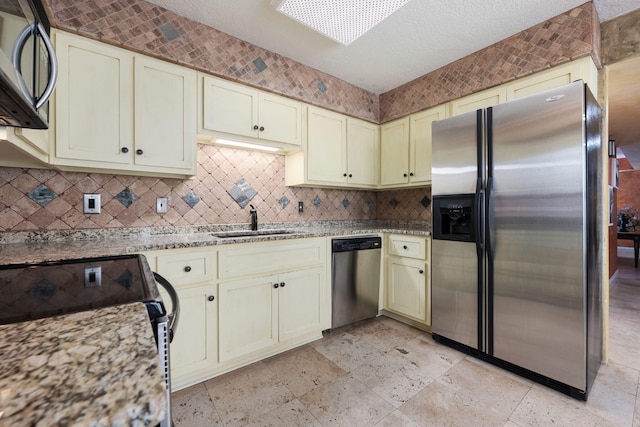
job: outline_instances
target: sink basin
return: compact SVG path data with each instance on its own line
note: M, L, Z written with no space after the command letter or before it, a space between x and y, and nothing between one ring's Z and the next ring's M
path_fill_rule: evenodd
M249 230L227 231L217 232L213 232L212 235L219 238L232 238L247 237L262 236L279 235L283 235L296 233L299 232L294 230L276 229L267 229L254 231Z

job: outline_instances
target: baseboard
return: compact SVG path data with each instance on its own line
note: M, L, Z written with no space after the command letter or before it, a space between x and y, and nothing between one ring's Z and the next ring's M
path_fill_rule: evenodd
M617 256L621 258L628 258L633 259L634 257L634 249L631 247L622 247L618 246L617 249Z

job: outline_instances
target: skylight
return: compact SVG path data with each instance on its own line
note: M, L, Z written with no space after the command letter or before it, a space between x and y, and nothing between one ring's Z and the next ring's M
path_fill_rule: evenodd
M344 45L348 45L407 3L410 0L282 0L275 9L286 15Z

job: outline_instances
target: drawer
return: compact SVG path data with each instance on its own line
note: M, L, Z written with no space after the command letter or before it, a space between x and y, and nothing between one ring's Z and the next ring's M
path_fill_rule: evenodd
M213 251L207 252L198 252L176 253L157 256L157 272L167 279L176 287L202 282L215 280L215 259Z
M387 253L391 255L425 260L427 256L427 249L426 238L422 237L403 235L390 235L388 241L389 243Z
M289 271L312 266L324 265L326 258L326 246L320 239L306 239L303 243L255 245L244 246L231 249L220 249L218 253L218 279L227 279L236 277L267 274Z

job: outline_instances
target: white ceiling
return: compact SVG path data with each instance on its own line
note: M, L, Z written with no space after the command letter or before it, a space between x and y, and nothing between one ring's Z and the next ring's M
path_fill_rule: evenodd
M364 89L380 94L582 4L585 0L411 0L388 18L348 46L342 46L276 11L277 0L148 0L180 15L205 24L246 41L342 79ZM600 19L604 21L640 7L640 0L594 0Z

